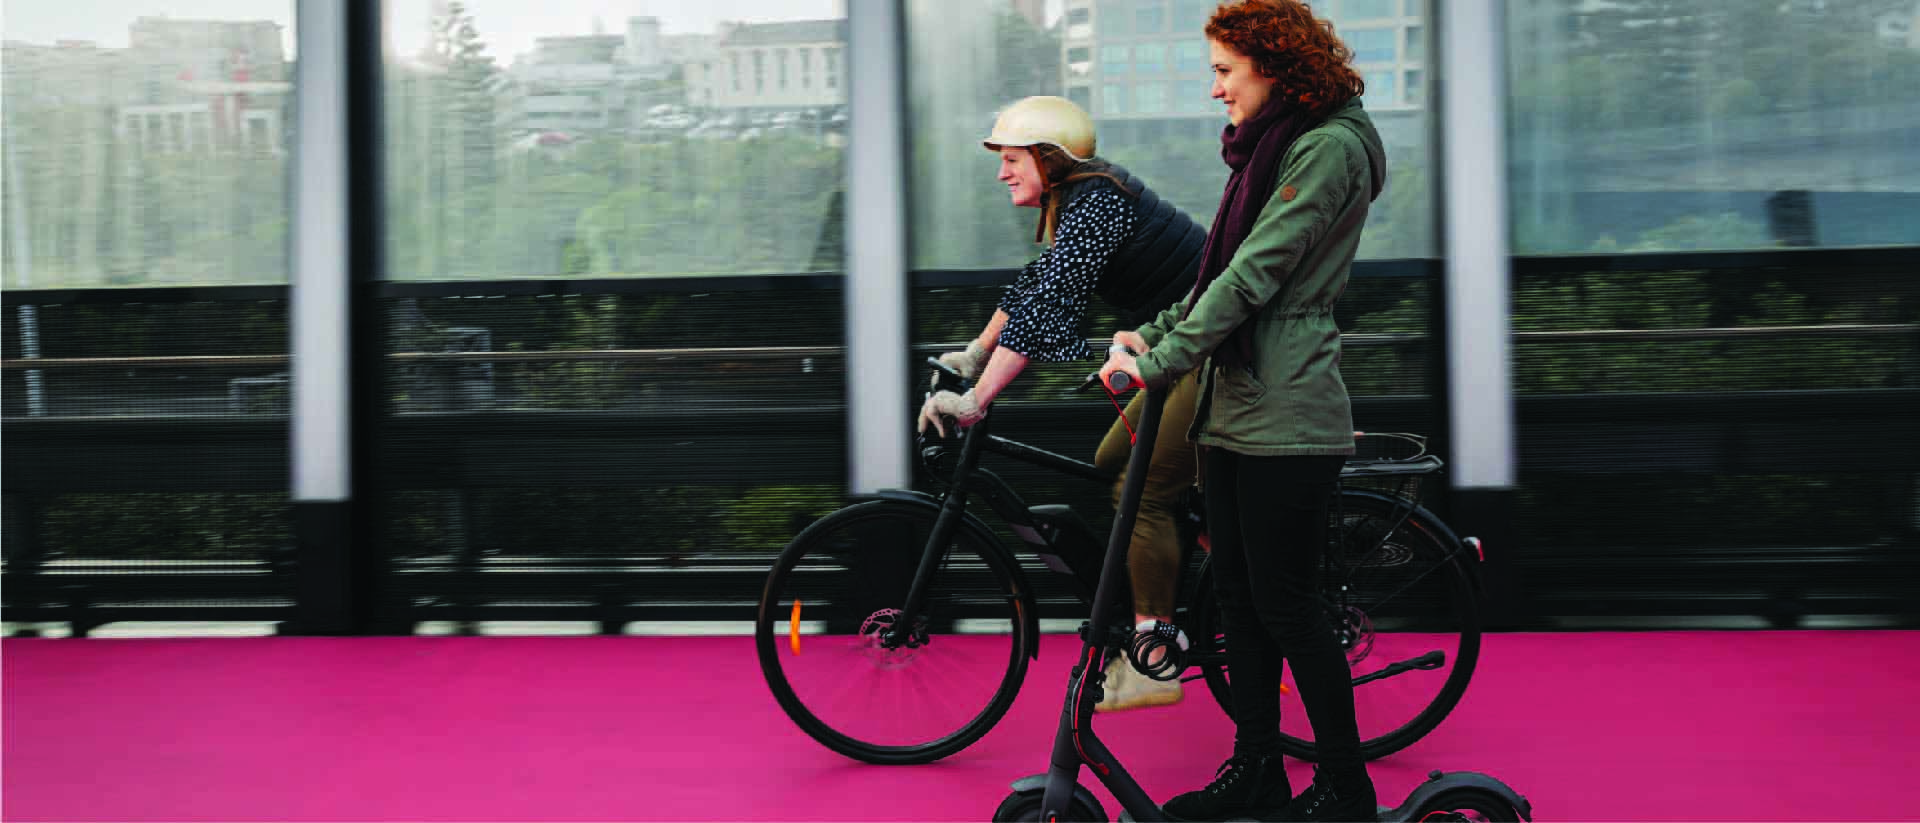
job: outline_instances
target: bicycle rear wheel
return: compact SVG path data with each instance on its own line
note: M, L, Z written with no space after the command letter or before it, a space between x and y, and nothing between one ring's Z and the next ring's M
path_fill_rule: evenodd
M1355 682L1354 695L1364 758L1370 761L1403 750L1434 730L1462 699L1477 663L1481 638L1479 587L1473 557L1448 527L1423 508L1371 491L1343 490L1340 530L1331 544L1335 554L1319 585L1331 622L1346 652ZM1231 682L1225 659L1225 636L1209 563L1198 577L1192 595L1193 635L1205 649L1194 658L1216 701L1232 717ZM1282 747L1285 754L1316 762L1312 731L1289 674L1282 684Z
M763 675L780 706L803 731L833 751L864 762L887 765L924 764L952 755L978 740L1007 712L1024 680L1031 646L1019 591L1000 548L983 544L992 536L963 526L957 528L929 585L926 605L913 620L914 630L907 644L891 649L882 642L887 626L908 619L900 613L938 513L925 507L885 500L857 504L833 513L803 530L779 556L764 588L756 624L756 644Z

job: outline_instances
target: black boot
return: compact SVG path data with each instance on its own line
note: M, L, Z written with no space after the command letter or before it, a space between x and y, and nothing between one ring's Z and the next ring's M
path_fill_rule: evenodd
M1339 821L1343 823L1374 823L1378 818L1377 796L1370 778L1363 769L1338 779L1316 766L1314 781L1310 787L1285 807L1281 814L1271 819L1281 821Z
M1163 812L1171 819L1184 821L1224 821L1232 818L1263 817L1275 814L1287 806L1292 792L1279 754L1262 757L1237 754L1225 762L1216 772L1216 779L1203 789L1178 795L1163 805Z

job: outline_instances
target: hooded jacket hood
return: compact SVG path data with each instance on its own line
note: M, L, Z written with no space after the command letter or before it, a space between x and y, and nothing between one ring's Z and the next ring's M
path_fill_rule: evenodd
M1356 97L1344 105L1328 118L1327 126L1337 125L1346 128L1358 138L1365 149L1371 168L1370 175L1371 185L1370 200L1376 200L1385 187L1387 176L1387 165L1383 141L1363 107L1360 99Z

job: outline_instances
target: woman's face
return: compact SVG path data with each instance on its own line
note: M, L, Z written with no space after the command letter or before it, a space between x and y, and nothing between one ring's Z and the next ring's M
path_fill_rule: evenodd
M1039 207L1045 190L1043 179L1034 153L1023 147L1005 147L1000 152L1001 161L999 173L997 178L1008 186L1012 205L1026 207Z
M1267 100L1276 81L1261 75L1252 60L1231 47L1216 40L1209 39L1212 68L1214 75L1210 96L1226 103L1230 123L1237 126L1256 115Z

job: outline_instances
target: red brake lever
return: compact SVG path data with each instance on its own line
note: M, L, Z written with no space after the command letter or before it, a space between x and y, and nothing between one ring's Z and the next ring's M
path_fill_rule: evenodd
M1137 434L1125 416L1124 409L1117 401L1117 396L1106 381L1100 381L1102 389L1106 392L1119 415L1121 420L1128 430L1130 439L1130 445L1137 444Z

